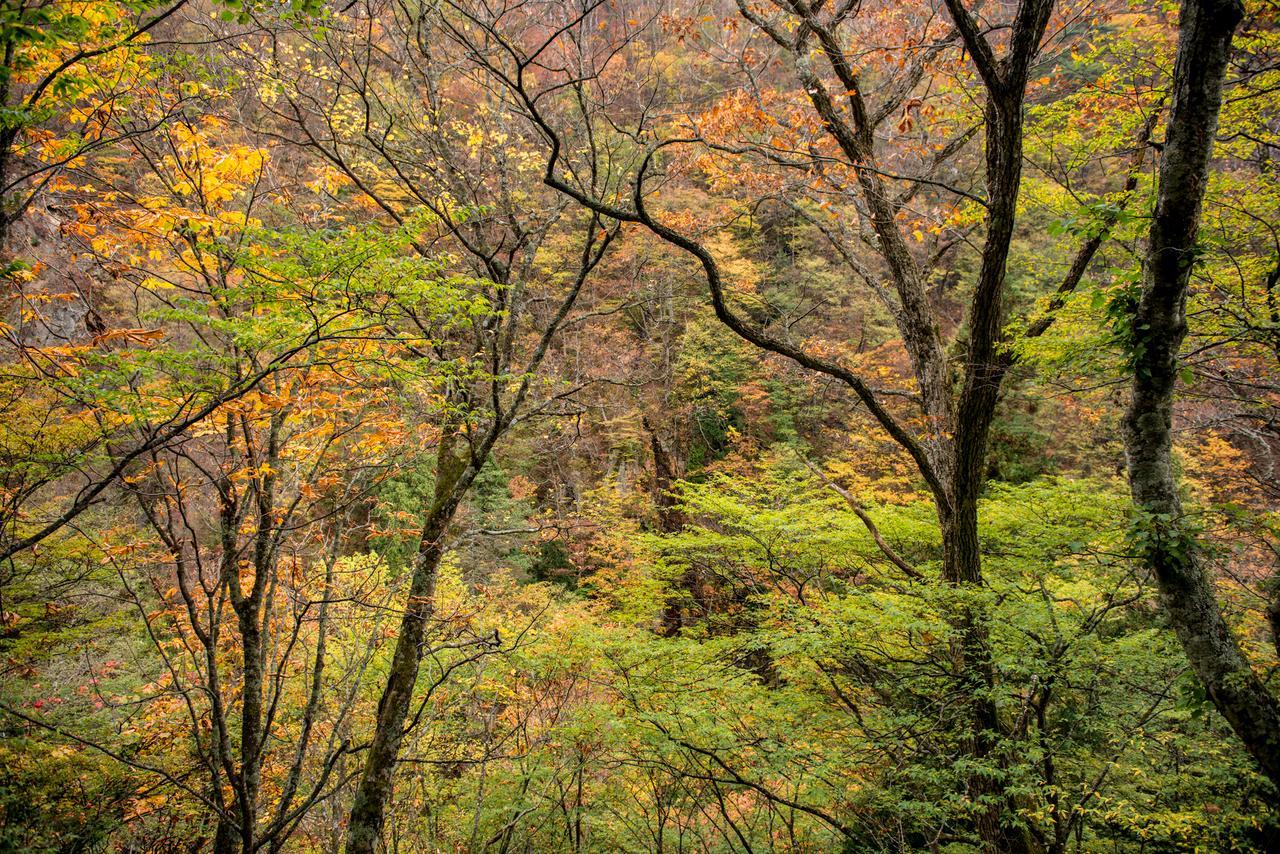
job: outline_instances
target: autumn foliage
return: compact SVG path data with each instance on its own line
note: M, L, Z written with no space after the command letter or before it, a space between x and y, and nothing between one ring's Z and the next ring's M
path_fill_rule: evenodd
M256 0L0 0L0 851L1261 851L1280 847L1280 312L1280 14L1265 2L679 0L261 2Z

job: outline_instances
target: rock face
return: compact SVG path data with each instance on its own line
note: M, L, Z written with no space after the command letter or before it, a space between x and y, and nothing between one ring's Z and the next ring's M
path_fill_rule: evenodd
M41 316L30 320L22 325L22 342L30 346L43 347L76 341L87 336L86 321L89 311L83 299L78 295L73 295L72 299L52 301L41 307Z
M93 269L89 259L76 259L69 250L68 243L60 234L64 221L56 204L34 206L21 220L11 226L9 233L11 255L29 265L34 274L33 278L20 284L21 292L18 298L6 301L4 320L12 326L18 341L25 346L44 347L83 341L93 334L96 314L90 302L93 298Z

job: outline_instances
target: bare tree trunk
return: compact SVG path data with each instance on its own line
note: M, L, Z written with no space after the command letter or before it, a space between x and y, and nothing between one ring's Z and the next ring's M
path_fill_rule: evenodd
M1160 591L1160 598L1191 665L1215 705L1236 732L1265 775L1280 785L1280 707L1250 666L1223 617L1196 534L1184 517L1171 455L1173 400L1178 368L1178 352L1186 333L1185 305L1198 228L1233 33L1244 12L1240 0L1185 0L1182 7L1173 95L1141 297L1132 321L1132 398L1124 423L1130 490L1140 514L1140 544Z
M388 680L379 704L376 728L349 821L346 851L350 853L375 851L380 840L386 805L390 799L395 766L417 678L426 628L433 613L434 593L443 546L439 538L426 544L416 557L408 604L403 618ZM430 527L442 533L448 522L439 518Z
M676 464L670 452L662 442L655 427L646 416L641 421L649 435L654 464L653 496L658 519L658 530L663 533L673 533L679 531L685 525L684 513L679 509L676 497L671 490L678 476Z
M212 850L215 854L233 854L237 848L238 829L224 817L220 816L217 823Z

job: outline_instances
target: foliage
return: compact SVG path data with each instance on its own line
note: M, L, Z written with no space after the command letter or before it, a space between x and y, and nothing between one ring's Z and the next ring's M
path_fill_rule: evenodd
M633 3L533 3L356 4L83 0L0 6L0 252L6 291L0 323L0 748L0 849L45 851L342 850L377 733L399 732L380 835L389 851L992 851L990 820L1027 851L1273 850L1280 836L1277 796L1189 666L1145 560L1154 553L1203 562L1232 633L1263 682L1280 666L1280 354L1276 9L1251 2L1236 44L1188 298L1173 440L1185 513L1135 511L1122 481L1123 385L1151 331L1134 328L1177 36L1168 3L1058 1L1028 84L1019 183L995 307L991 358L1006 374L975 458L948 455L963 424L928 408L907 313L927 309L948 407L958 400L983 332L970 309L987 266L986 85L945 4ZM963 461L977 506L975 579L954 576L955 517L928 474L953 483ZM831 129L885 103L859 160ZM884 239L898 235L925 306L904 303ZM1001 52L1012 8L967 4ZM855 66L846 80L807 15L825 20ZM404 724L382 720L398 673L408 673ZM423 628L407 672L397 651L417 615ZM776 346L732 333L727 317ZM868 205L891 199L888 222Z

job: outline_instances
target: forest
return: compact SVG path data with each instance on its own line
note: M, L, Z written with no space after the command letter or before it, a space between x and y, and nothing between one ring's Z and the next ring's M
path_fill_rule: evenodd
M689 852L1280 852L1280 3L1275 0L0 0L0 852Z

